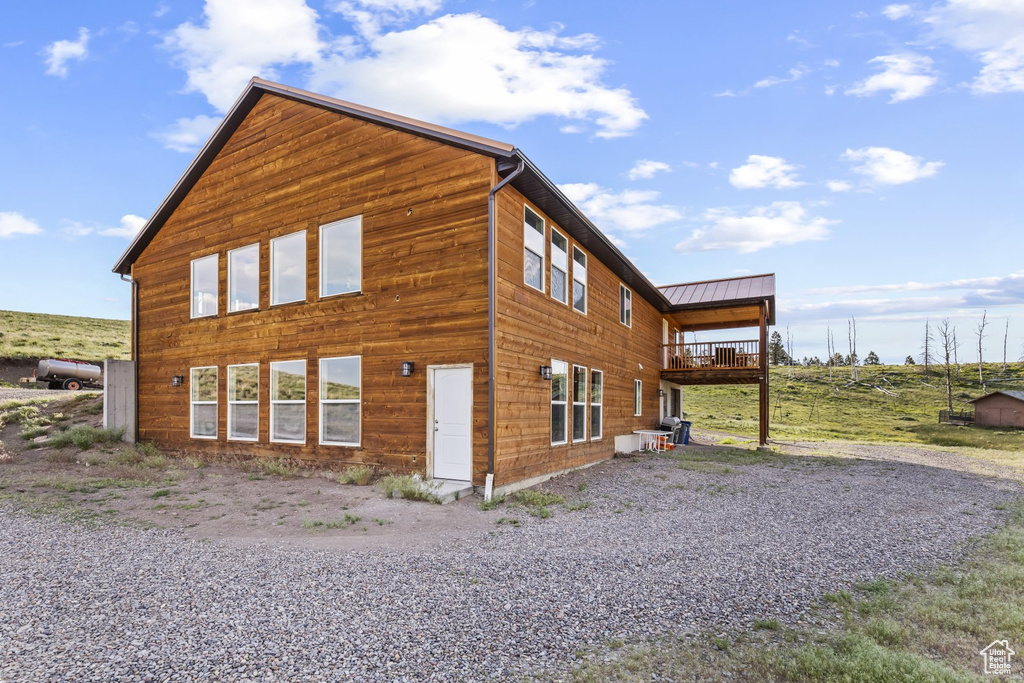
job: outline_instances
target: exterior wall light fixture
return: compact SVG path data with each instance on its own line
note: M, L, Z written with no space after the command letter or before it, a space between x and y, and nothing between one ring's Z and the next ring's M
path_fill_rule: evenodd
M172 387L178 387L182 386L184 378L182 375L175 375L171 377L171 381L170 383Z
M540 365L540 374L543 380L550 381L552 380L552 367L547 365Z
M412 375L414 370L414 362L410 361L403 361L401 365L401 376L408 377Z

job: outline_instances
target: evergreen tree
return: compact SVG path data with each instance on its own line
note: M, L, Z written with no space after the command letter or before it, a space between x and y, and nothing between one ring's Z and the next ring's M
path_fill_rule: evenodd
M864 365L880 365L880 360L876 353L872 349L867 355L864 360Z
M903 364L907 366L916 365L916 362L912 355L908 355L905 360Z
M768 347L769 364L779 366L788 363L788 356L785 350L781 335L777 330L772 333Z

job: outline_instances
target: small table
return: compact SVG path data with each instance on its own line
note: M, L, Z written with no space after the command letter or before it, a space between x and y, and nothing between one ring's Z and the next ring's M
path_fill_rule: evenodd
M648 450L656 452L661 452L665 450L669 439L672 435L672 431L648 430L634 430L634 433L639 435L639 451Z

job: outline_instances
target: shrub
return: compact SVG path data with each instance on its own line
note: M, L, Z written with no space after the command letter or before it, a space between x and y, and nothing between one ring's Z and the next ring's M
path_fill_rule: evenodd
M97 443L102 444L106 443L115 444L122 440L125 432L124 428L112 429L100 429L88 426L76 426L67 430L59 432L52 436L48 443L54 447L61 447L75 445L81 450L87 450Z
M354 484L360 486L366 486L371 482L374 474L373 468L365 465L348 467L338 478L338 482L342 484Z
M498 496L494 496L489 500L484 500L479 503L479 510L486 511L493 510L505 502L506 498L503 494Z
M377 483L378 488L387 495L392 497L397 493L401 498L437 503L441 502L432 490L432 486L424 483L420 478L412 475L405 475L401 476L392 474L382 477Z

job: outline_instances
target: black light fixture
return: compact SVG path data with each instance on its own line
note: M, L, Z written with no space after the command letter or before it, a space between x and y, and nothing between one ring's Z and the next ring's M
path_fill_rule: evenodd
M552 381L552 367L547 365L540 365L540 374L542 378L547 381Z
M171 379L171 387L178 387L182 386L184 378L182 375L174 375Z
M665 396L665 392L664 390L659 388L658 393L659 398L661 398Z
M401 365L401 376L408 377L412 375L414 370L414 362L410 361L403 361Z

